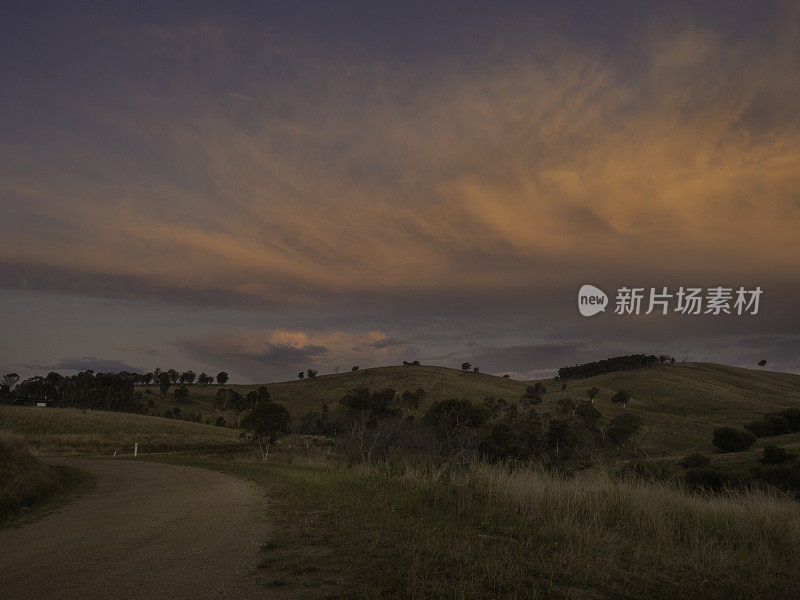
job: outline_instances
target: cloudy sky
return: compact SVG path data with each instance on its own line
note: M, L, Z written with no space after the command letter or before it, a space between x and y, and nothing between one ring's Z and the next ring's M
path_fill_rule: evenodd
M426 2L417 3L327 2L127 3L5 3L0 11L0 332L0 368L28 375L57 371L173 368L230 372L235 382L290 379L306 367L324 372L413 361L456 366L466 359L487 372L527 377L549 375L560 366L627 352L669 353L678 358L750 366L763 357L773 369L800 372L800 11L797 2ZM621 286L676 290L681 286L763 289L758 315L614 315L615 292ZM584 283L596 284L611 296L609 309L589 319L578 314L577 290Z

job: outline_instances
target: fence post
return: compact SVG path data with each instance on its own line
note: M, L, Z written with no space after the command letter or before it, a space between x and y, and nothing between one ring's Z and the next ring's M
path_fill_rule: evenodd
M138 443L139 442L135 443L134 453L134 457L137 457L138 453Z

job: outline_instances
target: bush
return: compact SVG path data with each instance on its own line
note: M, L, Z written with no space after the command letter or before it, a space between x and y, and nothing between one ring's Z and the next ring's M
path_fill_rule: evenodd
M744 429L738 429L731 427L723 427L715 430L713 434L713 445L717 447L723 452L738 452L750 448L757 438L753 433Z
M710 465L710 459L701 453L695 452L684 457L679 464L683 469L702 468L706 467Z
M791 460L777 464L770 464L758 465L753 468L753 475L761 481L785 491L790 491L796 493L800 493L800 463Z
M771 445L769 446L765 446L763 450L763 457L758 461L764 464L780 464L796 460L795 456L791 454L782 447Z
M791 408L782 410L778 414L786 418L792 432L800 432L800 408Z
M613 418L609 424L606 433L607 439L613 444L618 445L628 442L638 430L642 423L641 419L633 413L624 413Z
M749 478L746 472L740 470L718 466L705 466L707 467L687 469L685 476L685 481L690 487L712 491L720 491L727 489L746 486L749 482Z

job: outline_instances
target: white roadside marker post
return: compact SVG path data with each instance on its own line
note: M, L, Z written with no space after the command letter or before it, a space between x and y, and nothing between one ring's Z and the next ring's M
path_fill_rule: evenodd
M135 443L134 453L134 457L137 457L138 453L138 443Z

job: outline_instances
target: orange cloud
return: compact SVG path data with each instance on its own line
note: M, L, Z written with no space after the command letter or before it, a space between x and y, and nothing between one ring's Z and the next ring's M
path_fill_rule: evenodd
M576 273L615 268L644 273L662 269L692 277L765 274L794 281L800 253L796 232L800 226L800 122L794 100L800 96L796 43L787 24L736 42L687 24L643 32L630 46L636 66L597 56L589 48L543 35L537 51L497 65L432 65L428 71L407 71L364 59L321 58L312 47L264 51L265 66L279 59L295 61L292 78L225 94L210 94L188 69L175 72L176 83L161 95L133 94L95 117L137 150L106 151L100 142L73 136L58 137L52 147L0 148L3 193L14 201L22 225L6 222L0 244L4 262L22 267L45 267L142 280L162 287L201 292L217 290L268 300L315 303L337 294L493 289L502 292L544 281L574 281ZM206 26L144 32L156 56L183 56L204 43L222 56L236 32ZM294 347L361 344L364 340L275 331L269 343ZM222 58L210 71L228 67Z

